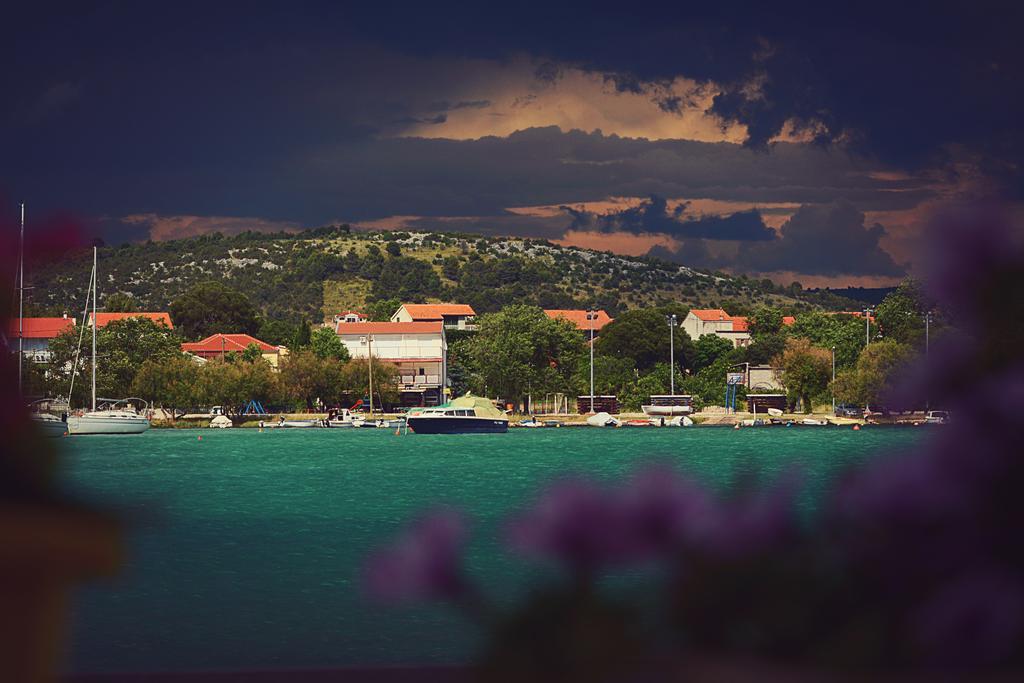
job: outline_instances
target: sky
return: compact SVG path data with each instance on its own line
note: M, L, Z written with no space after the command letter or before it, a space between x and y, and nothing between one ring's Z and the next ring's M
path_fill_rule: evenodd
M13 217L17 201L27 202L30 221L70 214L107 243L170 239L212 232L296 230L341 222L365 229L441 230L524 236L816 286L889 285L910 273L930 218L954 202L999 202L1019 212L1024 196L1024 97L1019 4L985 2L788 3L695 3L477 3L460 7L434 3L38 3L10 11L0 31L0 209Z

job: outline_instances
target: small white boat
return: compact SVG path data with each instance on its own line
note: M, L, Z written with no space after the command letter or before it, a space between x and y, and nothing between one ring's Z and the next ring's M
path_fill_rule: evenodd
M214 417L209 426L211 428L218 428L220 429L233 428L233 423L230 418L222 414Z
M650 416L677 416L690 414L693 410L692 406L676 405L642 405L641 407L644 414Z
M599 412L586 418L586 422L589 426L598 427L618 427L621 425L621 421L606 412Z
M783 411L779 409L775 408L768 408L766 413L772 417L780 417L783 415Z
M518 427L531 428L541 428L545 426L543 422L539 421L536 417L532 417L519 421L517 424Z
M270 425L279 428L316 428L321 426L320 420L288 420L283 417L282 416L275 425Z
M801 420L800 424L807 426L826 426L830 423L827 420L810 418L806 418Z
M649 419L649 423L653 426L660 427L686 427L693 426L694 423L692 419L684 415L680 415L672 418L658 417L653 417Z
M37 428L39 432L48 437L62 437L68 433L68 426L66 422L49 413L35 412L30 414L33 425Z

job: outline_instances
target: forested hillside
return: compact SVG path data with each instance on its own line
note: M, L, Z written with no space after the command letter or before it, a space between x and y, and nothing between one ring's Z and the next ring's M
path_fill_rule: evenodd
M248 232L233 236L214 234L183 240L130 244L99 248L100 308L115 294L131 296L145 310L167 310L171 302L196 283L217 280L246 295L268 320L319 322L344 309L363 309L372 303L396 299L412 302L454 300L471 304L479 313L495 311L510 303L531 303L547 308L583 308L593 304L615 315L627 309L677 302L690 307L725 307L732 314L742 314L756 306L771 304L791 312L819 307L838 309L857 307L853 301L825 293L805 293L796 285L784 288L766 281L708 273L660 261L564 247L542 241L442 233L350 232L347 226L332 226L293 234ZM74 315L83 308L91 264L91 250L80 250L59 261L31 267L26 278L32 286L27 306L29 315Z

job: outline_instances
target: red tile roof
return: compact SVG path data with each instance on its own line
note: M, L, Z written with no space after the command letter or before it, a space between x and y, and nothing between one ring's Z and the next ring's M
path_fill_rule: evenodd
M256 344L265 353L275 353L281 348L266 343L247 334L222 334L218 333L210 336L198 342L181 344L182 351L198 355L207 354L218 354L222 352L242 352L251 344Z
M730 320L730 316L722 309L691 309L690 312L699 319L703 321L719 321Z
M795 324L796 318L793 316L782 316L782 324L785 326L789 326Z
M111 322L131 318L147 318L158 324L162 323L170 329L174 328L169 313L165 312L98 312L96 316L98 327L102 328ZM89 322L92 323L92 315L90 312Z
M336 325L336 333L348 335L383 334L418 334L439 333L443 328L441 321L421 322L370 322L348 323L341 321Z
M592 328L596 331L601 329L614 320L603 310L596 311L596 318L592 321L587 319L588 311L584 310L562 309L547 309L543 311L551 319L561 318L573 323L579 330L588 331Z
M475 310L470 306L465 304L449 303L444 303L440 304L404 304L402 305L414 321L427 321L442 320L444 316L475 316Z
M747 317L743 316L730 316L733 324L732 330L736 332L745 332L749 331L749 322Z
M76 322L74 318L54 317L34 317L22 319L23 338L28 339L50 339L55 337L66 330L74 328ZM12 339L19 339L19 320L15 318L8 321L7 326L7 338Z

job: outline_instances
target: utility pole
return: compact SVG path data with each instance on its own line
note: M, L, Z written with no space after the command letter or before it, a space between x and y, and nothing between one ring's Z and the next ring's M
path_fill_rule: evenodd
M23 367L23 361L24 357L23 350L24 331L23 326L24 270L24 203L20 203L20 226L18 287L19 293L19 324L18 333L19 337L18 354L18 389L19 397L22 397Z
M932 320L932 311L927 311L924 316L926 328L925 330L926 334L926 363L927 373L931 371L929 360L930 356L930 324ZM926 391L926 411L930 410L930 391Z
M870 323L871 315L873 312L872 308L869 307L864 310L866 328L865 331L865 346L869 345L870 341Z
M670 394L674 396L675 395L674 386L674 372L675 368L674 361L674 328L676 325L677 318L676 314L667 315L666 317L670 330Z
M590 349L589 353L590 357L590 413L594 414L594 320L597 312L592 309L587 311L587 317L589 322L590 332Z

